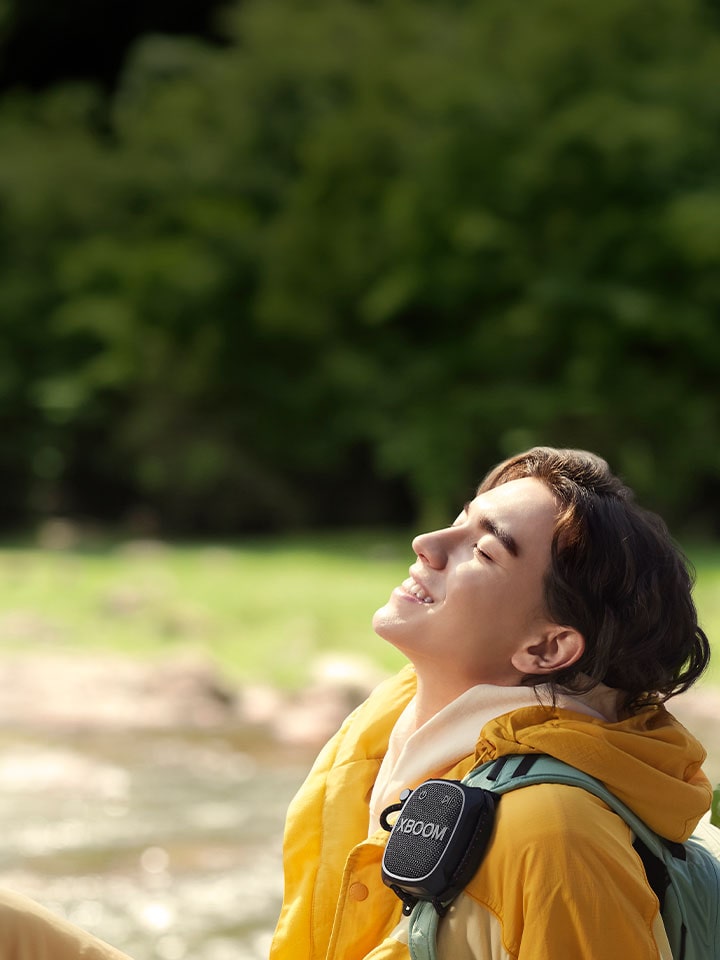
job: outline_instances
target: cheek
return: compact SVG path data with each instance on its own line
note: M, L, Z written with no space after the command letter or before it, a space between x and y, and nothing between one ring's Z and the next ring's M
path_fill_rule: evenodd
M481 589L477 584L471 584L454 594L448 594L446 608L449 616L457 625L471 631L479 629L485 630L500 619L504 619L508 612L508 601L504 596L504 592L501 588L484 585Z

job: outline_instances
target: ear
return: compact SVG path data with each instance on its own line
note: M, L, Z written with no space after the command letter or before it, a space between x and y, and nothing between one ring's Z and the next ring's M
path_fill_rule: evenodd
M585 638L574 628L550 624L540 637L536 637L518 650L512 658L513 666L524 674L549 674L567 669L581 657L585 649Z

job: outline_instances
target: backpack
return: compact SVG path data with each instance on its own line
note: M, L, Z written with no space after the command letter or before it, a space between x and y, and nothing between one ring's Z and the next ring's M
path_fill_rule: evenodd
M643 862L649 882L659 900L661 915L674 960L711 960L720 958L720 829L703 819L692 837L683 844L665 840L656 834L598 780L557 759L544 755L508 755L485 764L469 773L461 783L466 787L481 788L496 796L528 785L551 782L581 787L599 798L624 820L635 836L635 847ZM413 960L437 960L436 941L437 926L443 910L428 900L421 900L413 906L410 916L409 948Z

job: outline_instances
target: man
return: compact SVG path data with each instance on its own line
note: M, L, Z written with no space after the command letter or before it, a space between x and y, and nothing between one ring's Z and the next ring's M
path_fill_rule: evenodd
M711 788L700 768L705 756L702 746L664 709L663 701L687 688L703 673L709 658L709 642L698 625L686 563L659 518L640 509L603 460L586 452L536 448L502 463L490 473L452 526L415 538L411 574L374 615L374 630L405 653L412 664L381 686L348 719L320 755L288 813L285 843L285 896L270 960L408 960L407 925L399 899L381 881L380 863L387 835L379 826L380 813L404 790L432 777L462 778L472 767L508 753L548 753L596 777L661 835L677 842L686 839L710 804ZM564 785L542 783L505 795L499 804L492 839L479 869L438 927L440 960L672 960L657 904L626 824L589 792Z

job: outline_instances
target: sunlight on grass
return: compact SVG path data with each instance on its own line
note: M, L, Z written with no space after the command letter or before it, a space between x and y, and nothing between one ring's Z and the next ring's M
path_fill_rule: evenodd
M264 540L228 545L123 544L96 550L49 551L7 547L0 550L0 651L118 651L144 657L192 654L210 658L235 680L299 687L306 681L317 658L326 653L360 654L388 672L398 666L403 658L374 634L369 623L373 612L405 576L411 560L410 537L399 533L364 533ZM698 569L696 599L702 622L712 642L720 633L720 550L687 550ZM712 666L707 680L720 684L720 666Z
M326 652L360 653L389 671L403 660L371 631L370 616L406 574L411 555L407 537L362 534L217 546L126 545L100 551L45 552L32 549L0 549L0 650L113 650L149 657L190 652L210 657L235 679L268 682L294 687L306 681L315 658Z

